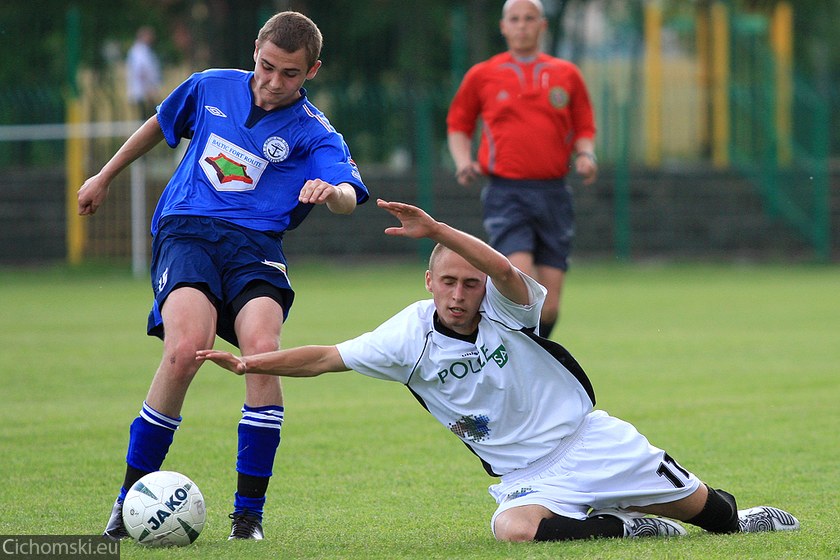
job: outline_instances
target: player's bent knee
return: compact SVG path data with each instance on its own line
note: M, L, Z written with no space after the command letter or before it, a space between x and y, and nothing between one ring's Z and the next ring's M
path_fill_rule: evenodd
M502 515L496 519L494 526L494 533L496 540L504 542L525 542L534 540L536 532L536 527L531 523L519 518L506 517Z
M535 540L533 531L520 530L506 531L500 531L497 529L495 536L498 541L503 542L527 542Z

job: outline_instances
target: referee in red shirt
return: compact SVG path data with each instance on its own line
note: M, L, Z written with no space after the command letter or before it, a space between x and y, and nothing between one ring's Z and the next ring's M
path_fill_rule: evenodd
M500 28L509 50L477 64L468 70L450 106L447 121L449 149L455 163L457 181L464 186L474 183L480 175L488 175L489 181L482 194L484 226L492 246L507 256L519 269L538 280L548 291L542 312L538 335L548 338L558 318L561 294L575 229L571 190L564 179L572 165L586 184L591 184L597 177L597 162L594 152L595 125L589 94L579 69L570 62L547 55L541 49L541 39L548 26L541 0L507 0L503 7ZM472 154L472 138L478 119L482 122L481 138L476 161Z

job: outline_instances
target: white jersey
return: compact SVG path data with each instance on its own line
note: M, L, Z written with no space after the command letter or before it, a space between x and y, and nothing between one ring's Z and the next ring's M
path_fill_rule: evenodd
M437 321L433 299L412 304L372 331L336 346L346 366L367 376L404 383L432 415L461 439L482 461L489 474L498 476L527 466L555 450L567 436L572 435L595 404L594 394L588 378L572 356L560 345L534 335L546 291L536 281L523 274L528 286L530 305L519 305L505 298L488 279L478 329L473 341L448 329Z

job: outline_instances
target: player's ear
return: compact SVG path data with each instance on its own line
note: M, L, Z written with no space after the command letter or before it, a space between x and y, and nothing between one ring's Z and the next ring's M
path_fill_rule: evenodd
M431 288L431 284L432 278L431 273L428 269L425 274L425 287L428 292L433 293Z
M308 70L306 75L306 79L309 80L313 79L316 75L318 71L322 64L322 60L317 60L313 66Z
M256 64L258 59L259 45L259 40L255 40L255 47L253 55L253 59Z

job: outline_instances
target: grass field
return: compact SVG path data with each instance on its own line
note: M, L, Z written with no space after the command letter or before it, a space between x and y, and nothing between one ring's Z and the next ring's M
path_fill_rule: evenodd
M208 523L198 542L184 549L148 550L129 542L122 545L122 558L295 558L422 559L499 558L657 559L840 558L840 439L840 271L837 267L691 264L650 266L583 263L569 275L563 318L554 338L567 346L583 365L595 385L599 407L630 422L704 480L735 493L741 506L774 504L798 515L803 527L798 533L714 536L691 527L687 539L510 544L494 542L487 523L495 505L485 489L493 481L461 444L423 410L403 387L350 373L286 381L286 418L265 520L266 542L227 542L234 477L235 435L244 388L243 380L210 364L196 378L183 413L184 421L164 467L192 476L204 493L208 507ZM160 354L160 342L143 334L151 293L147 283L110 269L53 269L1 270L0 367L0 534L98 534L103 528L123 472L128 425L137 414ZM298 298L283 336L283 346L337 342L373 327L412 300L424 297L421 264L383 266L300 265L292 271Z

